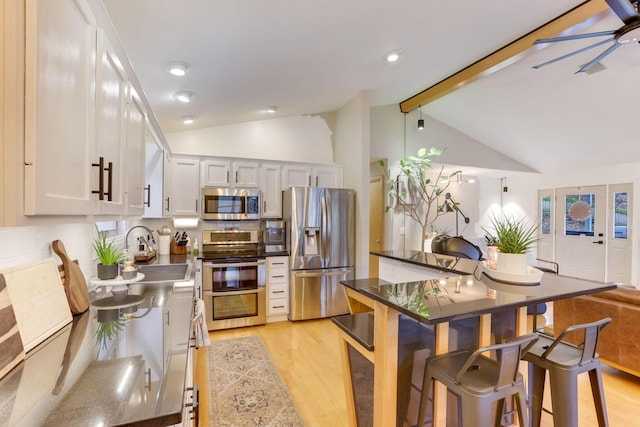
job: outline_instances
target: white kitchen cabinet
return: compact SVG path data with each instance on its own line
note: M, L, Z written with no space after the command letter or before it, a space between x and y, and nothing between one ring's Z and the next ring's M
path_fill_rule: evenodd
M163 182L164 150L155 142L150 130L147 126L147 133L145 147L145 177L144 200L144 218L162 218L164 215L163 208L164 204L163 195Z
M125 214L129 215L142 215L144 212L144 205L145 157L145 144L147 124L146 110L140 98L132 86L130 86L127 106L126 111L125 129L126 141L126 159L125 157L127 191L126 198L127 206Z
M343 171L341 167L337 166L315 166L312 173L314 182L312 185L319 187L336 188L343 188Z
M287 320L287 316L289 311L289 264L287 256L275 256L267 258L267 283L266 287L267 295L267 322L271 322Z
M342 168L338 166L324 166L302 165L287 165L283 167L282 189L285 189L294 186L311 186L335 188L342 188L343 184L343 179Z
M311 176L312 172L311 167L304 165L287 165L282 168L282 186L283 190L292 186L310 186L312 181L311 180Z
M95 72L96 44L96 29L94 16L83 0L36 0L27 2L26 12L25 109L25 165L24 172L25 198L24 211L26 215L45 214L92 214L93 203L91 191L92 177L98 173L90 166L98 161L94 157L94 144L95 100L92 89Z
M95 123L96 145L91 171L94 203L94 212L101 214L124 214L124 199L126 176L124 168L125 138L126 127L125 127L127 76L116 53L102 31L98 29L97 34L96 100L96 119Z
M281 177L281 168L279 164L262 164L260 167L260 184L262 203L262 209L261 218L282 218L282 200Z
M202 162L203 174L202 183L204 187L258 188L259 184L259 164L256 162L232 162L227 160L209 159Z
M173 216L198 216L200 213L199 198L200 200L200 161L196 159L180 158L174 157L172 160L172 188L171 192L170 209Z

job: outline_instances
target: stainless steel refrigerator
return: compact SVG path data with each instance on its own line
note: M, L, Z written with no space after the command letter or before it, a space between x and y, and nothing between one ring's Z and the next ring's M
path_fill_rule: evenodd
M341 280L354 278L355 274L354 262L355 258L355 194L354 190L313 187L291 187L283 192L283 216L287 229L290 260L290 295L289 320L302 320L335 316L349 312L344 286L340 284Z

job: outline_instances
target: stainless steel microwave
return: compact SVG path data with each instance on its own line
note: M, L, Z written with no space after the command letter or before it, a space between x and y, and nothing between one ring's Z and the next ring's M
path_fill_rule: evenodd
M260 189L219 188L215 187L206 187L202 189L202 220L253 220L260 219Z

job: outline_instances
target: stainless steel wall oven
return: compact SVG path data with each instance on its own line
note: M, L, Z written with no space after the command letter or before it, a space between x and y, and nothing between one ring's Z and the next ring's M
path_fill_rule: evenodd
M266 323L266 258L258 256L258 231L228 230L204 231L203 237L202 290L208 329L215 330L246 326L258 325Z

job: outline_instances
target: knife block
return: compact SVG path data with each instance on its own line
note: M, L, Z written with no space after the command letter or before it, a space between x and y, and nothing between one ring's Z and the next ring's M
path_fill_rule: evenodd
M177 241L175 239L171 239L170 246L170 254L179 255L186 254L187 252L187 247L186 245L180 246L177 245Z

